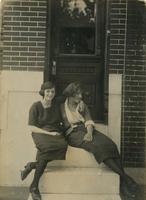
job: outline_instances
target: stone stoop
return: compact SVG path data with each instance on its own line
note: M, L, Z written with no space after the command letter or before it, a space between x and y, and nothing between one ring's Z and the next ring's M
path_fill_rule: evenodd
M106 195L94 194L96 195L92 194L94 195L90 194L42 194L42 200L120 200L122 199L118 196L120 195ZM30 195L28 200L32 200L32 198Z
M77 194L104 194L106 190L106 194L118 194L119 192L119 176L106 169L105 168L102 172L97 169L99 168L57 168L46 172L43 177L40 183L40 191L43 193L53 193L72 194L70 193Z
M119 176L114 173L103 164L99 165L95 160L92 154L89 153L82 149L75 148L73 147L69 147L67 152L67 156L65 161L55 161L48 163L47 168L40 181L40 191L42 196L42 200L100 200L120 200L119 191ZM31 195L30 195L28 200L32 200Z

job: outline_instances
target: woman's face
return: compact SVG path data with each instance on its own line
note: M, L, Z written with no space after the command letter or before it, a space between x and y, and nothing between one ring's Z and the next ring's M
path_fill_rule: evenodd
M82 92L80 90L76 92L72 98L73 102L77 104L80 103L81 99L82 101Z
M54 98L55 94L55 88L51 88L49 89L45 89L44 92L44 99L48 101L50 101Z

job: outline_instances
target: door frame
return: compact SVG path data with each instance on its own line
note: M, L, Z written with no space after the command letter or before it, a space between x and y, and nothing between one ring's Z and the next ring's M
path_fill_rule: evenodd
M109 28L110 17L109 13L110 7L110 2L105 0L105 23L104 28L105 32L104 37L104 52L103 50L104 55L102 59L104 60L103 64L104 68L104 105L104 118L102 122L104 122L106 125L108 122L108 89L109 71L108 65L109 61L109 54L108 49L109 51L110 33L110 26ZM46 27L46 38L45 55L44 77L44 82L49 80L51 77L51 55L50 51L51 47L51 29L52 25L51 18L51 1L53 0L47 0L47 8Z

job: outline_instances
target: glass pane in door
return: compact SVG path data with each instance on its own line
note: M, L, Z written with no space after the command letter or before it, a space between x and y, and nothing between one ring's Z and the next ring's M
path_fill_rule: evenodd
M96 0L59 0L57 3L57 9L58 17L56 17L57 21L58 31L58 40L59 48L58 50L59 54L95 54L96 44Z
M92 28L86 27L80 27L82 28L76 27L62 27L60 34L60 53L69 54L94 54L95 52L95 29L93 26Z

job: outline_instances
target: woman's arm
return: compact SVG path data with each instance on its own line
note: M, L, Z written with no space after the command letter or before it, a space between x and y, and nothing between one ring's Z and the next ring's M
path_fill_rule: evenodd
M87 129L87 133L85 135L83 139L85 142L89 142L92 141L93 137L93 133L92 135L93 131L94 128L92 124L90 124L85 128Z
M46 134L54 136L59 135L61 135L59 133L55 132L49 132L40 128L39 128L35 126L29 125L30 131L32 132Z
M91 124L87 125L86 130L87 128L87 133L92 134L93 132L94 127L92 126L94 125Z
M35 103L31 106L31 107L29 111L29 115L28 124L31 132L38 133L46 134L54 136L59 135L60 135L59 133L54 131L55 132L50 132L45 130L38 127L38 111L39 113L37 106L39 104Z
M84 137L84 141L88 142L92 141L93 137L92 132L93 134L94 127L94 123L91 117L90 112L86 104L82 101L82 114L85 120L85 126L87 130L87 132L85 136Z

